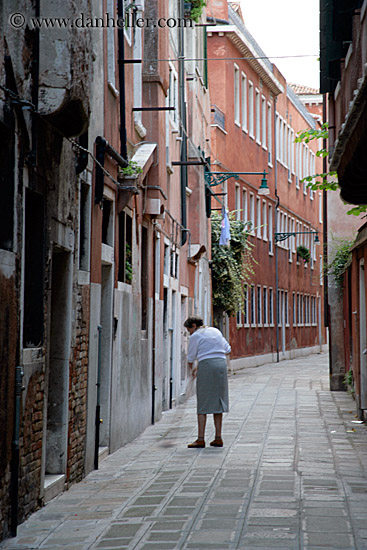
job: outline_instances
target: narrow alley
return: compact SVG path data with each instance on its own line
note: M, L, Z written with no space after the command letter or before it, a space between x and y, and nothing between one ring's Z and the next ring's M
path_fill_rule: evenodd
M49 503L18 528L18 536L0 544L2 550L58 549L81 550L127 548L137 550L173 549L316 550L326 549L359 550L367 549L367 427L356 420L354 400L345 392L329 392L328 354L324 353L243 370L230 376L230 411L224 418L224 448L187 449L196 434L196 398L164 414L161 421L146 429L142 435L104 460L98 469ZM207 424L206 441L210 441L213 435L212 417Z

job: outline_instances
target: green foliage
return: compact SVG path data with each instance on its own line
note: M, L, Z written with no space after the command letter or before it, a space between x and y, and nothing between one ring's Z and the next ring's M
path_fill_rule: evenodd
M343 384L347 387L353 388L354 384L353 379L353 372L351 368L346 374L345 373Z
M126 250L125 261L125 277L126 283L127 283L131 284L132 280L133 271L132 268L132 252L129 243L126 243L125 250Z
M297 248L297 256L298 256L303 259L305 263L308 263L309 262L311 258L311 254L309 249L305 246L303 245L299 245Z
M340 240L338 246L334 252L334 257L331 263L327 267L327 274L332 276L336 284L339 288L343 288L344 274L347 269L351 264L352 258L351 248L355 241L349 240Z
M207 3L206 0L190 0L192 1L187 4L191 4L190 17L191 19L197 23L199 22L202 12Z
M328 190L335 191L340 189L337 179L337 172L333 171L329 171L329 172L317 174L303 178L300 182L306 182L308 187L314 191L321 190ZM328 124L324 123L321 128L316 130L310 129L299 132L294 142L303 142L308 143L315 139L327 139L329 135L328 128ZM357 216L363 213L367 212L367 205L361 205L351 208L346 214ZM329 154L329 150L322 148L315 153L319 157L326 158Z
M231 212L229 216L231 239L228 247L219 245L221 230L221 224L222 216L216 212L213 212L211 217L212 235L212 276L213 306L218 310L226 312L229 316L237 314L243 307L246 290L246 288L251 282L252 275L254 274L253 265L256 263L252 255L252 249L253 245L249 240L249 229L243 221L235 219L235 213Z
M138 163L134 161L130 161L127 167L121 168L120 169L120 175L124 176L128 176L137 175L137 174L142 173L142 169L138 164Z

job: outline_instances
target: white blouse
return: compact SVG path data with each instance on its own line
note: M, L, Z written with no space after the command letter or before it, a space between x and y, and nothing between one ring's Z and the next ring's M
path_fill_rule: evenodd
M190 336L189 341L187 361L191 363L197 358L199 362L204 359L215 358L225 358L225 356L231 352L231 347L219 330L213 327L202 327L197 330Z

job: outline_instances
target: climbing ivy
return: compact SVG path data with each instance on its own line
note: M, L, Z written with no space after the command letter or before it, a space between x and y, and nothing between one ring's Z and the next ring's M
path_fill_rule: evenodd
M344 278L344 274L347 269L350 265L352 260L352 255L351 248L355 241L349 240L339 240L339 244L334 251L334 255L333 259L327 267L327 274L332 276L338 288L343 288Z
M219 245L221 230L221 224L222 216L215 212L211 214L212 240L212 279L213 307L217 310L227 313L229 316L237 314L243 307L247 285L251 284L251 279L254 272L253 267L256 262L252 254L252 249L253 245L249 240L249 235L250 225L240 220L235 220L235 212L229 213L229 218L231 238L228 246Z

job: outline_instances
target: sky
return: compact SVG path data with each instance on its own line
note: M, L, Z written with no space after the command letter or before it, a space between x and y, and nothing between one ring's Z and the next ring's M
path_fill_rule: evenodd
M314 88L319 88L319 0L241 0L241 9L246 26L270 60L275 63L286 79L288 83L300 84ZM297 55L312 55L316 57L303 57L283 59L275 59L271 56L295 56Z

